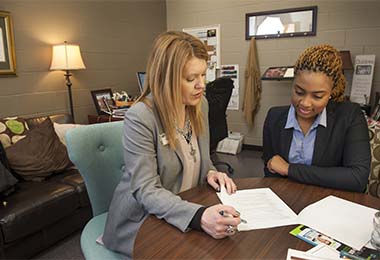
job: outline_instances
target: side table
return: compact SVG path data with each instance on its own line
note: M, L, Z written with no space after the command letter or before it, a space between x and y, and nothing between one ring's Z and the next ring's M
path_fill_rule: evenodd
M90 124L103 123L115 121L121 121L124 119L120 117L114 117L110 115L88 115L88 123Z

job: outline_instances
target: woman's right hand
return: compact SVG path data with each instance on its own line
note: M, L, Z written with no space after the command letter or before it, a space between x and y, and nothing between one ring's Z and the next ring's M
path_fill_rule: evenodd
M220 239L225 237L234 235L236 233L237 227L241 222L239 214L233 207L220 204L218 204L207 208L202 215L201 220L201 226L203 230L211 236L216 239ZM221 214L222 210L225 214L223 217ZM226 214L229 215L231 216L226 216Z
M284 176L288 176L289 164L288 162L283 159L280 155L275 155L268 161L267 166L268 170L272 173L276 173L281 175Z

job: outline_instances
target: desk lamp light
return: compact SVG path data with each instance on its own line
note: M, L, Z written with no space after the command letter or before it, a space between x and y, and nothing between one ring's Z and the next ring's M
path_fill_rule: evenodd
M81 56L80 49L79 45L72 44L68 44L64 40L64 44L54 45L52 49L52 60L50 70L60 70L65 71L64 75L66 80L66 85L68 89L70 110L71 115L74 122L75 122L73 106L71 88L72 84L69 77L73 75L69 72L72 70L80 70L86 68L84 64Z

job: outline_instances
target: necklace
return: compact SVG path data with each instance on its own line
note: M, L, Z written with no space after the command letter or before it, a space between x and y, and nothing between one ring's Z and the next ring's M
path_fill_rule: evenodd
M176 131L183 136L187 143L190 147L190 154L193 158L194 162L196 162L196 157L195 155L196 151L191 141L192 135L192 128L190 120L186 115L185 124L185 125L183 129L179 128L176 124Z

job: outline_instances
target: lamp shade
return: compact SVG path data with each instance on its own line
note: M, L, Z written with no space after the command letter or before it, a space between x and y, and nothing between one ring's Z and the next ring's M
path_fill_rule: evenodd
M65 44L55 45L53 46L52 53L52 60L50 70L77 70L84 69L86 68L84 64L81 56L80 49L79 45L70 44L64 43Z
M352 70L353 68L353 66L351 58L350 51L348 50L341 50L340 53L342 61L342 69L345 70Z

